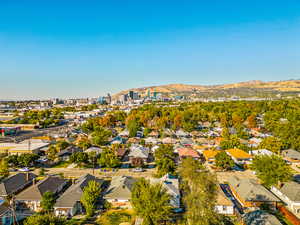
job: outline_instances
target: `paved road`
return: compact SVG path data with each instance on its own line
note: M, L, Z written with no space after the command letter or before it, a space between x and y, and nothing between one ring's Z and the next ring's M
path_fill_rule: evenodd
M126 175L124 176L143 177L152 177L155 173L156 169L147 169L146 171L142 172L133 172L129 169L120 169L114 172L100 172L100 169L95 169L94 171L94 175L101 178L108 177ZM93 175L93 169L89 169L71 168L47 168L45 173L50 175L57 174L61 174L61 173L66 177L72 177L76 178L84 175L88 173ZM38 168L37 170L33 171L38 174L39 170Z

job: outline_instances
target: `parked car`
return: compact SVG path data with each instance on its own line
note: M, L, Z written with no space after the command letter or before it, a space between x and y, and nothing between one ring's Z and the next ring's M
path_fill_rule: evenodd
M136 172L143 172L145 170L142 168L135 168L131 171Z
M25 168L21 168L17 171L24 172L29 172L31 170L27 167L23 167Z

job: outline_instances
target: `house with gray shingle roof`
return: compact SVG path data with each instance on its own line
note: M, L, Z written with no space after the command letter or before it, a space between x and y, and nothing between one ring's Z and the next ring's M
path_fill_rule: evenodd
M66 190L57 200L54 206L54 211L56 216L73 216L79 213L81 213L83 208L80 201L82 195L85 187L87 186L90 181L95 181L99 183L101 187L105 181L101 179L99 179L89 174L86 174L78 179L75 183Z
M167 174L161 178L150 178L150 183L153 184L161 184L162 186L170 196L170 205L175 209L180 209L180 201L181 197L179 187L179 182L178 178L174 178L168 174Z
M130 199L131 201L131 192L133 188L133 186L136 181L137 180L133 178L128 176L114 176L112 179L111 183L106 192L104 196L104 199L111 203L114 207L131 208Z
M260 210L256 210L248 213L243 216L243 221L245 225L282 225L282 224L275 216L268 213L264 211Z
M267 204L273 207L276 207L277 203L281 201L272 193L263 186L252 179L242 178L240 178L236 176L231 176L233 177L229 177L228 183L234 195L244 208L254 208L258 207L262 204Z
M41 206L40 204L43 196L47 191L51 192L55 195L56 195L61 192L66 185L67 184L67 180L54 176L49 176L42 180L36 183L35 183L30 187L18 194L15 199L16 199L16 203L19 207L20 208L29 209L33 211L39 211L41 210Z
M283 184L279 187L274 187L276 186L271 187L271 191L286 204L290 211L296 215L300 217L300 184L292 181L291 182L287 182Z
M11 195L16 194L24 189L30 185L36 177L36 175L32 173L18 173L14 175L12 175L4 179L0 182L0 197L4 197L4 198Z
M300 152L297 151L293 149L286 149L288 150L283 150L282 153L283 157L287 160L292 163L300 163Z

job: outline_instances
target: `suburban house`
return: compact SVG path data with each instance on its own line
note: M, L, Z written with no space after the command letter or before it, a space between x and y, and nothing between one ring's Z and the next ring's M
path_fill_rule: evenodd
M252 160L252 156L246 152L242 150L238 149L228 149L230 150L226 150L226 153L231 156L235 163L241 165L243 165L250 164Z
M132 145L130 149L129 156L128 154L130 162L132 162L133 159L139 158L143 160L145 164L146 162L147 164L148 160L150 151L149 148L144 147L139 145Z
M181 148L177 149L180 159L182 159L190 157L198 160L199 158L200 160L200 157L199 153L195 150L191 148Z
M207 163L208 162L210 164L214 164L215 162L215 156L221 151L213 150L204 150L202 153Z
M0 153L4 153L10 155L18 155L26 153L37 154L41 151L41 149L47 148L49 145L49 143L43 141L38 139L28 139L30 140L26 140L19 143L14 143L10 142L6 143L0 143Z
M35 183L30 187L18 194L15 199L16 199L16 203L20 209L29 209L36 212L41 210L40 204L43 196L47 191L49 191L56 195L61 192L66 185L67 184L67 180L54 176L49 176L44 179L40 181L37 183Z
M92 153L92 152L96 154L97 155L101 154L102 153L102 149L98 147L93 146L89 148L84 151L86 153Z
M56 216L64 216L71 217L79 213L82 213L83 209L82 205L80 201L84 189L88 184L91 181L95 181L99 183L102 186L104 182L102 179L99 179L89 174L86 174L78 179L75 183L68 188L57 200L55 205L54 206L54 211Z
M284 183L279 187L272 186L271 189L272 192L285 203L288 209L297 216L299 217L300 215L300 184L292 181Z
M175 135L179 138L188 137L191 135L189 133L184 131L180 129L181 130L177 130L175 133Z
M218 193L217 200L215 208L216 212L220 214L227 215L234 215L235 211L234 205L231 200L228 199L223 191L219 185L218 186Z
M259 149L257 150L253 150L249 151L250 154L254 156L261 155L265 155L270 156L274 155L274 153L266 149Z
M246 225L282 225L282 224L274 215L270 214L269 213L262 210L255 210L244 215L243 218L243 224Z
M104 196L104 199L111 203L113 207L130 208L131 208L130 199L131 201L131 193L133 186L133 184L137 181L133 178L128 176L114 176Z
M255 180L244 178L242 179L235 176L230 176L228 182L233 194L236 198L241 204L244 208L253 208L258 207L262 204L267 204L274 208L277 207L277 203L281 201L274 195L274 194L269 191L263 186L255 181Z
M64 161L68 161L69 160L71 155L74 153L78 152L82 152L83 151L82 149L75 146L70 146L65 149L57 153L57 155L60 159L60 160Z
M119 136L120 136L124 138L128 138L129 136L129 131L127 130L125 130L121 132L120 131Z
M35 174L31 173L18 173L14 175L12 175L10 176L1 181L0 186L0 197L1 197L5 198L13 194L17 194L18 193L27 187L32 184L33 180L37 177Z
M159 183L163 186L161 187L164 188L171 197L170 201L170 205L172 206L174 210L180 210L180 198L181 198L179 186L179 180L176 178L174 178L168 174L167 174L161 178L151 178L150 181L153 184Z
M284 158L285 159L290 162L293 163L300 163L300 152L297 151L293 149L287 149L289 150L284 150L282 151L282 155Z

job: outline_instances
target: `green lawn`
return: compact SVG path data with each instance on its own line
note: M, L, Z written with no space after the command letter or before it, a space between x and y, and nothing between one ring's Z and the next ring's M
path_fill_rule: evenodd
M66 168L72 163L68 161L62 161L60 162L51 168Z
M134 218L133 212L128 210L110 210L101 215L100 219L98 220L99 224L104 225L118 225L121 223L127 222L131 224L133 222Z

